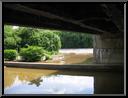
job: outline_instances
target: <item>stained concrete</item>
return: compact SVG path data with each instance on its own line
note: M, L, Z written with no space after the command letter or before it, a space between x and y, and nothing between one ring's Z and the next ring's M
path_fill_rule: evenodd
M110 33L106 34L108 33L101 35L94 35L93 40L94 38L94 45L93 43L94 47L94 51L93 54L94 52L95 63L109 63L107 64L112 63L124 63L124 39L122 35L124 34L120 35L115 33L116 34L108 34Z

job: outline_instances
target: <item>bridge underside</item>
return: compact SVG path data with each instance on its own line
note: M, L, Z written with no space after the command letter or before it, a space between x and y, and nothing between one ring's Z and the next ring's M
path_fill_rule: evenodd
M123 53L124 47L124 4L122 3L108 3L104 4L100 3L53 3L4 3L3 6L3 14L4 24L9 24L14 25L25 26L41 28L54 29L69 31L73 31L87 33L94 34L94 52L95 62L98 63L123 63L124 51Z

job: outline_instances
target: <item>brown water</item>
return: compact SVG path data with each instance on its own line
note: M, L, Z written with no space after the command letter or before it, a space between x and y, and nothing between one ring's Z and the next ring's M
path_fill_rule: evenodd
M93 63L93 59L92 61L93 55L93 49L92 48L88 49L83 49L79 48L81 49L61 49L59 50L59 54L58 55L54 55L52 58L52 60L42 61L41 62L41 63L50 64L56 64L60 65L67 64L80 64Z
M120 73L114 72L93 72L75 71L65 71L55 70L37 69L33 69L17 68L13 68L5 67L4 70L4 93L7 94L118 94L123 93L123 74L119 72Z
M46 62L42 62L42 63L46 63L57 64L76 64L80 63L85 64L83 62L87 63L86 62L86 60L90 59L88 58L93 58L93 54L90 53L86 54L88 53L83 54L85 53L81 54L71 53L66 53L68 54L63 53L63 54L58 55L54 57L53 56L53 60L47 60Z

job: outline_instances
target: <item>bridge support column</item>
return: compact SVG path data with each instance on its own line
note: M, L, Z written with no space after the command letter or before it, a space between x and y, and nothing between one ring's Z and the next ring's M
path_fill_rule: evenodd
M104 34L100 35L94 35L94 42L93 40L94 44L93 43L94 47L94 53L93 51L94 55L94 59L95 63L123 63L124 61L124 39L123 34Z

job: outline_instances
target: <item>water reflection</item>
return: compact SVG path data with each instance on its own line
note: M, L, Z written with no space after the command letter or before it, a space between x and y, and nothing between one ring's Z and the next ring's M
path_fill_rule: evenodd
M40 78L42 77L38 78L34 80L30 81L30 83L28 84L33 85L34 84L38 87L40 84L40 82L44 81Z
M63 75L52 75L50 76L43 76L34 80L30 81L22 80L21 81L17 75L15 79L15 80L11 86L4 89L4 93L7 94L93 94L94 92L94 78L91 76L79 76Z
M47 94L45 93L52 94L63 93L67 94L71 93L72 94L79 94L77 93L84 94L92 93L97 94L123 94L124 90L124 76L122 72L99 72L92 71L94 72L79 71L81 70L74 71L62 70L58 70L34 69L16 68L11 68L7 67L5 68L4 69L4 80L5 94L34 94L32 93L39 94Z

